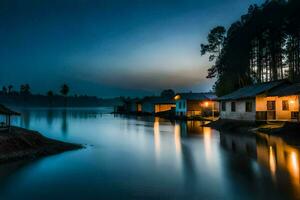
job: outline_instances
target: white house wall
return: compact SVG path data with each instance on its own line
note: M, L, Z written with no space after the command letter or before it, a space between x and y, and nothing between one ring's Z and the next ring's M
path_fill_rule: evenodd
M222 103L220 103L220 118L223 119L242 120L251 121L255 121L256 117L255 104L255 100L241 100L237 101L226 101L226 111L222 111ZM248 102L251 101L252 103L252 112L246 112L246 102ZM236 111L234 112L231 111L231 102L236 102Z

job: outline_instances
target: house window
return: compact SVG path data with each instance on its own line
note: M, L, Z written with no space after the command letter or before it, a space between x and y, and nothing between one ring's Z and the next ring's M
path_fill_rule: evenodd
M249 101L247 102L246 103L245 111L248 112L252 112L252 108L253 110L252 106L252 102Z
M282 103L282 110L284 111L288 111L289 109L289 104L288 100L283 100Z
M276 110L275 107L275 101L267 101L267 110L270 111L275 111Z
M231 102L231 112L236 112L236 103L235 102Z
M180 100L179 105L179 109L183 108L182 107L182 102Z
M291 119L295 119L299 120L299 112L291 112Z
M226 111L226 102L222 102L221 105L221 109L222 111Z

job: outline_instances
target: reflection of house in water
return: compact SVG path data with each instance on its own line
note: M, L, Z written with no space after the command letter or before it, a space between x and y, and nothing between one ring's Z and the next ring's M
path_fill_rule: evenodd
M259 163L265 166L269 167L272 174L276 180L280 179L285 178L289 179L293 186L297 195L300 195L300 177L299 172L300 174L299 167L299 149L288 144L280 137L271 136L264 134L258 134L257 139L257 159ZM280 183L280 181L277 182Z
M245 134L235 134L225 133L221 133L220 136L220 140L222 147L223 147L228 150L241 154L245 154L253 158L255 158L257 157L256 150L256 139L255 135Z
M295 197L300 197L300 161L299 163L300 155L300 150L297 148L286 143L282 138L265 134L259 133L255 135L248 135L221 133L220 136L221 146L230 151L249 156L257 160L258 164L268 170L273 178L273 181L279 186L277 187L283 186L282 188L288 189L293 191Z
M181 122L180 124L180 128L181 136L186 136L190 134L190 135L197 134L202 134L203 132L204 127L202 126L206 123L202 121L187 121L185 122Z

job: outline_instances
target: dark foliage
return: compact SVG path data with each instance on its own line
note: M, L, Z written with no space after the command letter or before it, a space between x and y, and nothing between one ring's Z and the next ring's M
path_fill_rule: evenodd
M209 54L209 60L215 63L208 69L208 78L217 78L214 89L218 95L224 95L248 84L284 79L288 78L293 81L298 81L300 78L300 15L299 17L300 4L299 0L274 0L267 1L261 6L255 5L251 5L245 15L241 16L240 20L232 24L227 31L219 26L213 29L208 36L208 44L201 44L201 55Z
M30 86L27 84L22 84L20 87L20 91L13 91L13 85L5 86L2 87L2 91L0 91L0 103L2 104L14 106L24 106L53 107L58 107L65 106L67 101L69 107L83 107L106 106L114 106L123 104L120 97L108 99L99 98L95 96L79 95L72 95L66 96L69 92L69 87L61 86L60 91L61 95L57 94L50 90L45 95L39 94L32 94L30 90Z

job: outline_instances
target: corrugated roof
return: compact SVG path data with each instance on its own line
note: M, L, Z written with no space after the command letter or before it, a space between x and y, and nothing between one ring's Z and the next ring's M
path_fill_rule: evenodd
M283 81L275 81L266 83L256 84L244 87L237 90L232 93L226 95L218 98L217 100L221 101L224 100L235 100L251 98L255 98L255 96L262 93L267 92L277 87L285 84L288 85L288 82L285 80L281 80Z
M0 105L0 115L20 115L20 113L13 111L10 109L1 104Z
M296 95L300 94L300 83L294 83L294 84L278 88L279 89L276 89L268 94L268 96L283 96Z
M213 100L217 98L217 96L213 93L194 93L190 92L188 93L179 93L175 96L179 95L180 97L180 99L191 100L196 100L200 101L209 100Z

